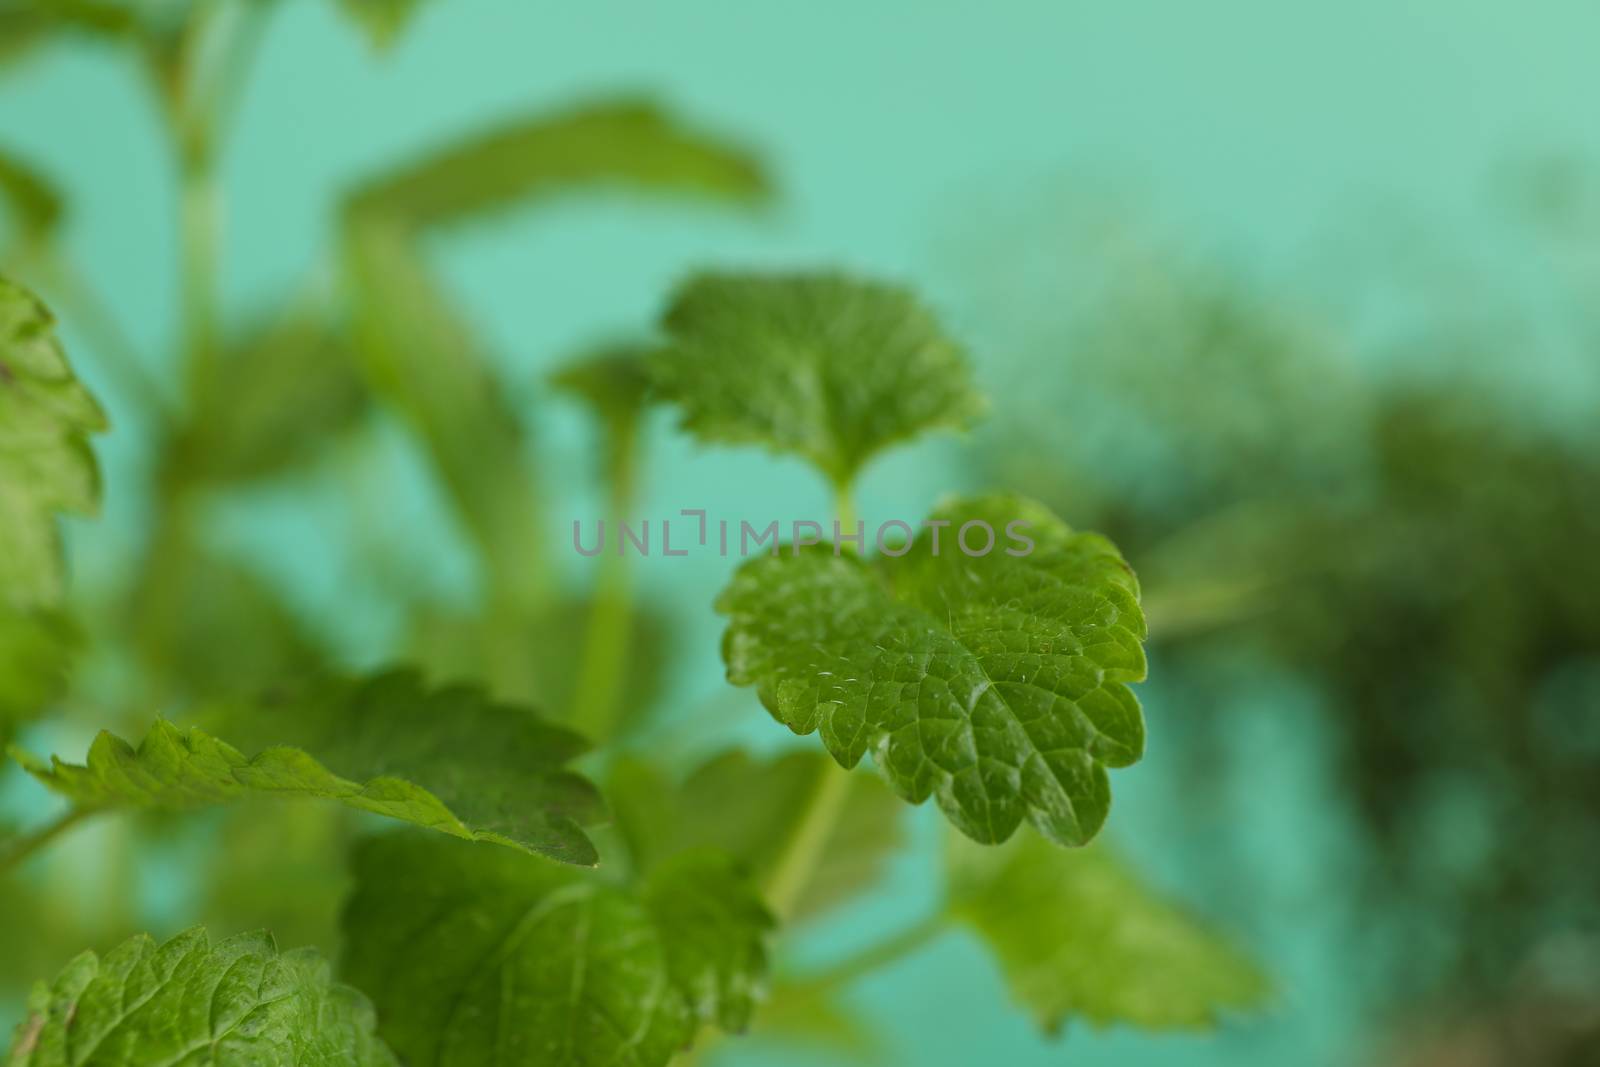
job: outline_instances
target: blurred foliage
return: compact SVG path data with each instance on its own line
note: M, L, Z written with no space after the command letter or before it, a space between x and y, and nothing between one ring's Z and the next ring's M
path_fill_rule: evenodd
M1200 265L1133 225L1039 227L1053 242L1034 257L1070 265L1013 285L1003 269L977 285L979 314L1027 321L1014 402L1052 416L1007 420L985 436L985 464L993 477L1040 496L1081 525L1108 533L1139 564L1161 676L1186 705L1171 723L1196 788L1207 788L1236 721L1214 667L1247 648L1319 687L1343 793L1364 828L1370 859L1351 875L1374 915L1407 915L1399 927L1381 925L1399 1015L1418 1002L1473 1005L1499 1002L1510 974L1540 970L1549 948L1600 929L1600 556L1600 419L1555 417L1557 408L1600 413L1593 379L1580 374L1557 403L1531 395L1521 371L1541 354L1533 325L1479 337L1417 293L1420 323L1399 345L1240 274ZM1545 210L1588 202L1565 186L1538 198ZM1590 306L1576 302L1566 323L1581 339ZM1586 981L1600 990L1600 956L1589 956ZM1588 347L1583 365L1600 368L1600 347ZM1248 872L1234 872L1232 886L1248 894ZM1075 206L1067 217L1095 217L1094 207Z

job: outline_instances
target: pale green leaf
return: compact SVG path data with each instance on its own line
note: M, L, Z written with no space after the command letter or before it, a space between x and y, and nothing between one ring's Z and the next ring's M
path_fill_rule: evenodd
M759 165L741 149L691 129L647 102L623 101L583 105L564 113L533 117L469 138L357 190L348 203L351 217L379 215L404 225L420 227L448 225L516 204L567 192L615 184L624 188L750 200L766 194L768 186Z
M671 343L655 360L656 377L664 396L680 405L682 427L707 443L755 444L808 459L837 485L848 485L861 467L881 450L934 429L964 429L983 409L965 354L943 331L929 310L905 289L831 273L813 274L706 274L693 278L676 293L662 321Z
M1028 832L1003 847L982 847L951 836L952 907L955 915L978 933L997 958L1014 997L1046 1031L1057 1032L1068 1019L1079 1018L1099 1026L1121 1023L1152 1029L1197 1028L1213 1025L1221 1013L1259 1008L1270 992L1266 979L1248 958L1180 907L1149 889L1123 861L1101 844L1079 850L1062 850Z
M107 426L100 407L76 379L55 336L53 317L35 297L0 277L0 600L22 607L54 604L61 597L63 572L55 516L59 511L89 516L98 509L100 490L98 471L87 437Z
M795 751L760 758L734 749L708 760L676 785L654 767L639 760L623 760L614 771L607 795L636 864L648 870L682 852L712 846L735 857L763 883L776 869L800 827L808 803L829 769L827 755L813 751ZM841 812L818 853L820 857L791 913L795 920L805 919L844 901L876 882L904 840L901 804L878 777L857 774Z
M394 1066L396 1059L375 1035L372 1005L358 991L331 981L329 964L310 949L281 953L266 932L237 935L211 946L204 931L196 927L160 945L147 935L137 935L101 958L89 951L72 960L51 985L38 984L14 1037L7 1063L12 1067L378 1067Z
M752 889L724 858L709 853L685 854L654 872L636 892L502 850L476 848L413 834L396 834L368 841L356 856L356 891L345 912L346 974L374 996L384 1035L412 1067L660 1067L689 1044L702 1023L738 1030L750 1017L765 972L764 937L771 921Z
M1074 532L1042 506L1021 497L997 495L952 502L936 511L914 543L868 559L822 545L744 563L716 605L730 619L723 646L730 682L755 686L767 710L798 734L817 732L838 763L851 768L869 751L895 791L914 804L932 796L959 830L981 843L1005 841L1025 816L1051 840L1081 845L1097 833L1110 807L1108 768L1127 766L1143 754L1144 726L1138 702L1126 684L1145 677L1144 628L1137 580L1110 542L1097 535ZM967 523L987 523L995 537L987 555L969 555L959 545ZM970 528L965 541L974 552L989 543L980 526Z
M391 46L414 17L423 0L338 0L338 7L365 31L374 47L382 49Z
M129 808L184 810L229 802L248 792L327 799L466 839L490 842L580 865L594 865L598 856L580 824L598 821L602 810L593 786L563 766L587 747L576 733L543 722L526 708L495 704L468 686L427 690L413 673L396 671L357 681L330 683L246 709L223 709L212 714L252 756L198 727L181 728L160 718L137 748L106 731L96 737L84 766L55 759L48 765L22 752L13 753L38 780L82 809Z

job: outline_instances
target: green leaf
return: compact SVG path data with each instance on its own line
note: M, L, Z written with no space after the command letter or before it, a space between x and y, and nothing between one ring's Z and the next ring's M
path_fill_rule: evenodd
M84 809L129 808L184 810L229 802L248 792L322 798L471 840L492 842L574 864L594 865L598 856L580 824L598 822L602 813L598 795L590 783L563 767L587 747L580 735L543 722L524 708L494 704L474 689L459 686L428 691L414 673L395 671L362 680L328 683L309 692L268 701L258 708L222 708L212 714L253 757L197 727L181 728L159 718L138 748L105 731L95 738L84 766L55 759L49 765L15 749L12 754L42 783Z
M424 0L339 0L338 7L365 31L374 47L381 49L391 47L414 16Z
M0 10L0 63L24 53L56 32L71 31L108 39L125 38L137 28L138 22L133 12L126 7L97 0L9 0Z
M560 1067L607 1064L660 1067L689 1044L702 1023L737 1031L749 1020L765 971L764 936L772 921L747 883L725 859L710 853L687 854L653 872L637 893L505 851L469 847L412 833L370 839L356 854L356 892L345 910L346 974L374 995L385 1037L413 1067Z
M300 312L271 327L259 328L221 352L208 396L193 405L194 415L166 460L167 476L179 480L217 484L243 481L276 475L308 461L340 433L354 425L366 411L368 397L351 342L329 324Z
M528 677L528 685L493 689L499 696L536 703L558 722L573 723L578 676L594 600L582 595L562 595L523 626L508 632L519 651ZM679 638L672 617L660 607L644 602L633 604L629 613L626 669L619 681L620 728L634 728L659 706ZM446 680L486 678L493 668L487 654L496 638L509 636L496 620L432 612L419 614L413 621L409 658L426 667L429 676Z
M519 203L585 187L604 187L608 182L636 189L677 192L748 201L766 195L769 186L758 164L741 149L692 130L647 102L620 101L585 105L551 116L535 116L461 141L386 178L373 181L353 193L348 206L351 217L379 215L407 226L427 227L453 224Z
M998 959L1013 995L1047 1032L1058 1032L1069 1017L1080 1017L1098 1026L1121 1023L1152 1029L1195 1028L1213 1025L1221 1012L1259 1008L1270 992L1266 979L1247 958L1180 908L1152 891L1103 844L1080 850L1062 850L1027 832L1001 848L980 847L952 837L951 863L953 913L978 933Z
M852 768L868 750L899 796L915 804L932 795L957 828L980 843L1007 839L1026 815L1051 840L1076 846L1094 837L1111 803L1107 767L1126 767L1142 755L1145 731L1138 702L1126 684L1145 677L1144 628L1137 580L1110 542L1097 535L1074 532L1041 505L1017 496L996 495L955 501L937 510L913 544L869 560L823 546L752 560L742 566L716 605L730 619L722 647L731 683L756 686L764 707L798 734L817 732L838 763ZM996 539L987 555L969 555L959 545L964 526L987 522ZM973 552L988 542L976 525L966 538Z
M92 515L98 508L101 484L87 435L107 427L101 409L76 379L53 332L54 318L29 292L0 277L0 599L19 607L50 605L61 599L63 575L55 517L58 512Z
M25 162L13 156L0 152L0 202L7 204L21 237L25 242L49 235L59 223L64 213L63 203L59 194L48 181Z
M211 946L204 931L196 927L158 946L148 934L132 937L102 958L89 951L72 960L50 986L39 983L30 999L27 1016L15 1033L7 1063L12 1067L144 1067L205 1064L211 1067L388 1067L397 1061L375 1034L372 1005L356 990L331 982L328 963L310 948L281 954L267 932L237 935Z
M827 755L812 751L795 751L760 758L734 749L706 761L676 787L653 766L638 760L624 760L615 768L607 795L636 864L646 871L686 851L710 846L735 857L763 883L771 875L799 830L806 805L829 769ZM815 915L847 900L877 880L904 840L900 803L879 778L856 775L842 811L820 850L820 858L791 914L796 921Z
M883 449L937 428L964 429L984 409L963 351L944 334L931 312L906 290L882 283L826 274L704 274L692 279L676 293L662 321L672 343L654 362L662 394L682 407L681 427L707 443L761 444L776 452L797 454L813 463L836 485L850 485L861 466Z
M0 746L9 743L17 726L32 720L60 699L66 688L68 671L79 640L78 631L64 615L50 610L17 611L0 604Z
M597 349L559 368L548 380L554 389L581 401L589 408L605 432L606 461L602 470L612 477L626 463L636 440L639 421L651 398L651 383L647 358L652 349L642 345L618 344Z
M423 441L444 488L485 561L493 594L508 603L535 603L547 591L541 549L546 534L537 503L537 479L526 452L523 429L500 384L463 322L428 274L413 244L394 223L369 219L349 229L347 244L348 268L355 295L357 345L369 387L400 412Z

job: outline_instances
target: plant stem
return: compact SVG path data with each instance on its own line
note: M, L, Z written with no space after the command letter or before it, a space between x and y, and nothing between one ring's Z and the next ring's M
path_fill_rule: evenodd
M788 919L810 881L847 803L852 780L850 772L836 763L830 755L796 828L765 886L764 899L780 921ZM853 528L856 512L850 486L845 483L835 483L835 516L842 529L848 524Z
M830 757L826 761L800 821L765 886L764 899L780 921L788 919L811 880L847 802L852 780L851 772L840 766Z
M219 262L218 195L208 150L199 148L184 153L181 178L180 214L181 281L186 385L190 404L204 403L212 389L218 345L217 276Z
M835 519L840 529L841 535L850 535L854 533L858 520L851 489L849 484L835 484L834 501Z
M48 845L59 836L93 813L90 809L73 808L46 825L30 833L21 836L6 845L0 853L0 873L6 873L20 866L25 860Z
M812 996L838 989L894 963L920 950L950 928L948 913L941 908L908 928L868 947L813 976L804 978L795 983L796 990Z
M620 534L615 553L602 552L573 698L573 721L579 731L598 744L609 740L615 731L620 710L618 703L622 676L629 654L633 600L633 584L627 557L621 552ZM613 425L607 513L611 522L619 523L631 512L637 477L637 422Z

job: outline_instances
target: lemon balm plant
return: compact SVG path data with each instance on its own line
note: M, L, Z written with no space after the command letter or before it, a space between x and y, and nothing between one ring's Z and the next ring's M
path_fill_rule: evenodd
M546 550L548 504L528 442L529 405L514 402L426 264L432 237L496 209L600 184L748 202L767 185L746 154L641 104L607 104L510 123L356 187L342 202L336 292L235 327L216 312L215 156L227 115L205 57L246 46L266 3L144 14L112 4L36 4L5 25L19 47L60 29L89 29L144 58L166 108L183 181L186 313L177 371L156 374L100 318L56 240L62 201L32 168L8 160L0 183L17 222L14 270L60 301L157 427L149 535L125 588L88 600L67 588L56 517L94 511L100 488L90 439L107 421L66 360L47 306L22 284L0 284L0 709L15 773L31 775L61 806L0 842L0 878L18 898L65 834L89 818L180 839L191 824L241 814L204 848L261 873L219 928L81 942L28 997L8 1052L12 1065L168 1064L661 1065L704 1054L718 1034L837 1035L838 999L853 981L959 928L987 944L1017 1003L1050 1032L1072 1019L1158 1028L1197 1026L1261 1000L1264 981L1235 950L1150 889L1096 838L1111 808L1110 771L1140 759L1145 725L1131 687L1145 672L1138 580L1112 544L1015 495L947 499L909 539L874 545L855 516L855 478L879 452L934 430L965 427L984 409L966 356L921 302L899 287L836 273L701 273L670 295L655 341L578 360L552 382L590 407L606 443L607 509L621 516L633 505L645 408L672 404L685 432L709 444L761 446L810 461L836 494L837 542L786 546L736 567L718 595L727 675L803 741L775 756L728 748L686 765L627 741L660 701L648 679L663 643L618 554L606 555L592 589L565 588ZM209 545L205 501L322 462L376 410L397 416L426 459L480 566L482 594L470 612L417 603L391 669L354 673L302 626L277 590ZM813 920L870 891L903 841L903 807L932 799L951 829L939 906L876 935L830 968L806 971L793 962ZM83 715L84 665L103 656L137 667L86 755L40 757L34 723ZM266 931L287 897L331 920L316 944L282 951ZM956 551L952 540L969 524L1025 530L1027 551ZM321 817L334 827L245 858L233 840ZM385 34L408 5L347 4ZM199 860L196 892L230 874ZM315 866L331 840L340 870Z

